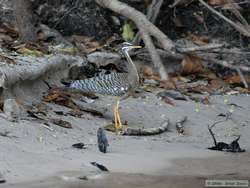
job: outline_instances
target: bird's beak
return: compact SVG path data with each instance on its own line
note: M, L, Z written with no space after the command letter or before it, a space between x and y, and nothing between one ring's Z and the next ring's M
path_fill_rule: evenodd
M138 48L136 49L141 48L142 48L142 46L132 46L132 48Z

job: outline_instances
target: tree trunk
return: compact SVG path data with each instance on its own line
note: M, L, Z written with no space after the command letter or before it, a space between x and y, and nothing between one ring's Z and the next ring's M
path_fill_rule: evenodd
M13 7L16 24L17 27L19 31L19 35L20 39L24 42L35 42L36 40L36 33L34 25L34 23L32 15L33 15L31 5L31 1L29 0L17 0L13 2Z

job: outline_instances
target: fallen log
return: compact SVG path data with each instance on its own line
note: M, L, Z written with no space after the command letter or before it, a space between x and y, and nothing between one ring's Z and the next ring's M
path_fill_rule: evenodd
M49 89L48 84L50 85L61 86L61 78L66 78L71 67L76 66L80 66L86 63L83 59L78 56L75 56L59 54L48 55L39 57L28 55L3 54L6 58L13 60L14 64L10 64L3 61L0 62L0 97L1 101L12 98L22 102L23 101L31 103L42 98L43 94Z

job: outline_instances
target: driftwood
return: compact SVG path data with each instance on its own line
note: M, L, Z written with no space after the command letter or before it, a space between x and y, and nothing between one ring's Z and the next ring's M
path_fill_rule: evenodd
M57 71L68 70L73 66L77 65L79 66L83 64L84 63L80 57L76 56L64 55L59 54L55 55L50 55L41 57L29 56L16 56L6 55L8 58L13 59L16 63L16 65L5 64L1 64L0 75L0 87L5 88L6 88L10 87L16 83L21 81L28 80L30 81L35 80L42 76L44 76L48 73L56 73Z
M42 100L43 95L49 90L49 85L61 86L61 79L67 77L69 71L72 66L80 66L86 63L80 57L76 56L57 54L39 57L27 55L9 55L1 54L13 60L16 64L11 64L4 62L0 62L0 92L0 98L3 103L7 99L15 99L20 106L32 105L38 103ZM12 109L9 110L12 111Z
M133 136L150 136L160 134L167 131L168 129L169 124L169 120L165 120L160 127L152 128L131 128L129 127L125 129L122 133L122 135Z

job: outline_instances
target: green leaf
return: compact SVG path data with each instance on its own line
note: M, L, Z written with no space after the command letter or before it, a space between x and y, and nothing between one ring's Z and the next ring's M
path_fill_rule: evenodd
M131 24L127 23L125 23L122 28L123 32L122 31L122 36L125 41L130 41L134 39L134 32L132 28Z

